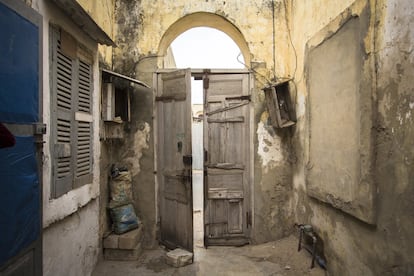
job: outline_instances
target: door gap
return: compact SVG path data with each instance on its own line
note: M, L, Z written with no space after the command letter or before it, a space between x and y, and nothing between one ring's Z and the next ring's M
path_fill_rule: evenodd
M192 77L191 86L192 112L192 147L193 163L192 167L193 183L193 227L194 247L204 247L204 204L203 165L203 154L204 150L203 141L203 116L204 110L203 81Z

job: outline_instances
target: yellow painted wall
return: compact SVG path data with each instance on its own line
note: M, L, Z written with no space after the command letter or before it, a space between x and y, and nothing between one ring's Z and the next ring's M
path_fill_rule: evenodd
M239 30L247 43L248 50L251 56L245 56L245 61L260 62L266 62L266 69L262 73L269 79L273 79L272 35L273 31L272 26L272 8L271 1L260 0L252 1L165 1L153 1L145 0L140 2L137 13L133 13L135 17L139 17L139 23L136 33L140 40L136 42L135 48L140 55L146 55L150 54L155 55L163 53L168 45L159 45L164 36L169 36L168 41L172 41L177 36L184 30L179 33L175 30L168 29L180 19L192 14L200 12L207 13L220 16L234 26L234 30ZM275 28L277 61L276 67L277 75L286 77L287 71L287 61L289 48L289 44L285 43L287 35L284 17L285 12L283 5L280 1L275 1ZM200 26L209 26L221 29L231 36L230 28L215 20L206 18L204 21L198 17L194 17L189 19L186 24L193 27ZM118 48L118 53L122 52L123 48ZM159 66L162 66L162 62L158 62Z
M152 83L152 73L163 66L164 56L170 43L180 34L190 28L204 26L216 28L224 32L234 40L241 50L248 68L255 71L255 78L253 96L255 121L253 131L258 143L254 145L254 152L262 152L263 156L256 155L257 164L255 174L255 194L256 198L255 227L254 241L262 242L282 237L291 231L292 209L288 208L288 197L285 193L291 182L288 146L282 145L282 139L273 132L269 134L267 122L263 122L259 125L261 114L264 110L264 98L262 88L277 79L289 78L291 63L292 48L288 41L286 10L284 3L280 1L257 0L253 1L171 1L167 0L155 1L143 0L138 2L124 1L117 3L117 21L115 26L118 48L114 49L115 55L114 66L115 70L137 78L147 83ZM274 180L277 176L283 186L283 195L275 195L276 185ZM282 202L278 205L271 202L274 197L281 198ZM144 214L148 213L147 222L152 215L150 210L141 210ZM140 177L147 179L151 175L145 176L146 172L141 172ZM144 112L151 114L152 110L149 106ZM259 144L262 149L258 150ZM266 151L265 147L271 150Z
M122 57L115 62L119 70L136 74L147 83L151 83L152 76L150 72L162 67L163 56L168 46L179 34L192 27L207 26L222 30L235 40L244 55L248 68L253 70L255 79L253 95L255 104L255 118L254 127L256 144L254 145L255 159L255 181L254 186L255 218L254 241L261 242L280 237L291 231L290 224L294 219L292 206L297 202L290 190L293 176L291 162L292 155L304 153L296 153L287 140L290 140L287 130L277 134L269 127L262 88L272 82L293 78L295 86L293 85L299 120L295 137L305 143L306 134L304 121L306 88L303 72L304 68L306 44L313 36L353 3L353 0L339 1L301 1L277 0L273 1L263 0L241 1L190 1L180 0L172 2L167 0L155 1L143 0L127 7L132 17L126 16L125 21L116 25L116 32L123 35L122 41L129 41L115 50L117 57ZM304 171L294 176L303 181L296 181L296 185L303 186ZM125 25L135 26L133 30L125 28ZM126 62L121 59L126 59L132 62ZM135 54L129 56L126 52ZM281 201L274 200L282 197Z
M76 0L95 21L106 34L113 40L115 40L114 31L114 20L115 4L115 0ZM100 45L99 46L100 61L110 67L112 64L112 47Z
M254 224L253 241L260 242L276 239L292 232L291 222L312 223L324 239L330 273L341 275L383 275L389 269L403 275L411 271L407 263L413 256L408 236L409 229L409 199L403 196L385 197L399 192L393 190L394 183L409 194L410 172L408 166L412 156L402 154L413 149L402 126L411 122L411 110L414 105L409 99L409 83L401 68L410 69L407 60L412 59L410 28L398 22L412 22L412 11L408 0L314 0L310 1L296 0L229 0L225 1L209 0L198 1L182 0L135 1L125 0L108 0L98 5L98 1L78 0L117 43L118 48L112 50L100 51L105 61L117 71L152 84L153 72L164 66L164 57L169 45L177 36L191 27L208 26L222 30L235 40L241 49L248 68L252 70L255 79L253 92L254 110L254 164ZM340 20L332 23L351 6L356 11L369 2L370 19L378 21L377 30L370 29L369 33L375 36L376 49L372 48L374 39L369 34L364 42L367 58L371 60L374 52L380 74L364 67L366 75L375 74L381 89L372 93L374 97L384 95L377 106L374 98L372 109L385 119L379 129L384 131L381 142L394 149L394 163L398 163L398 167L387 163L387 157L380 157L382 167L390 169L381 176L388 179L378 183L378 191L386 191L378 200L379 217L377 226L371 226L342 211L310 198L306 190L307 153L309 140L308 107L308 88L306 72L306 53L308 44L327 39L330 33L323 33L324 27L341 24ZM284 78L293 79L292 93L294 97L298 122L291 130L274 130L269 124L262 88L270 83ZM139 206L146 228L146 239L155 238L156 208L153 170L154 144L150 139L148 149L138 163L148 169L139 171L134 180L143 199ZM133 104L138 107L132 111L139 123L147 124L152 137L152 96L145 94L135 97ZM400 91L400 101L393 101L394 92L391 88ZM112 27L102 17L106 18L115 17ZM403 107L408 109L395 118L390 115L401 111ZM380 145L377 150L385 156L387 152ZM105 4L115 6L110 14ZM398 255L399 248L403 248L404 255ZM393 64L393 60L400 60L399 66ZM399 55L405 55L406 59L398 59ZM403 222L394 222L394 216ZM374 266L379 259L382 265ZM400 44L394 37L404 41ZM401 144L394 145L399 138ZM374 168L381 174L381 168ZM404 85L398 86L402 80ZM400 48L405 50L397 53Z
M290 64L298 63L294 79L297 89L297 114L299 118L294 137L294 145L298 160L294 167L293 184L294 188L292 205L295 209L295 219L300 223L311 223L323 238L329 271L334 275L408 275L414 272L414 244L412 234L413 221L412 209L414 204L411 200L413 188L412 174L408 173L413 163L401 160L413 160L412 142L413 126L411 111L414 107L412 93L413 85L409 83L412 70L413 53L409 50L414 40L411 24L413 22L414 8L411 1L377 0L337 0L327 1L321 0L307 1L293 0L290 5L291 11L291 37L296 50L296 55L290 55ZM306 47L312 47L329 38L337 28L343 26L347 14L352 13L359 14L362 9L367 9L370 22L366 37L354 43L360 43L365 52L362 61L363 67L361 81L367 83L360 95L367 94L371 96L364 99L369 108L358 110L362 115L361 122L370 121L371 126L366 126L365 131L371 134L368 146L361 134L359 147L362 157L370 156L370 172L373 179L367 180L374 189L374 204L368 207L375 215L370 224L329 205L309 197L306 181L307 171L313 169L309 161L309 129L311 128L309 114L309 81L306 71L309 65L306 56ZM366 164L361 163L358 169L364 171ZM359 187L368 190L366 182ZM336 121L339 126L346 122ZM370 152L362 153L367 147Z

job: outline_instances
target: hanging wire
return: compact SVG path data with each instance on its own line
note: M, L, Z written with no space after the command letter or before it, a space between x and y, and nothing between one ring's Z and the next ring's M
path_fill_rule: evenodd
M269 86L272 82L264 75L257 71L253 68L252 68L247 65L242 61L239 58L242 54L240 51L236 58L239 63L245 66L245 68L246 68L252 71L256 74L264 78L267 82L268 83L264 83L259 80L259 82L265 86Z
M266 84L262 82L263 85L268 86L275 82L277 83L280 81L292 81L295 87L295 96L296 98L297 87L295 79L296 71L297 73L298 61L297 52L292 40L291 31L287 17L287 7L286 0L283 0L283 3L285 11L285 23L287 30L288 34L289 42L292 47L294 53L295 59L295 65L293 73L290 77L278 77L276 70L276 55L275 48L276 44L275 17L275 5L274 0L272 0L271 4L272 10L272 41L273 47L272 51L273 65L273 75L274 81L269 80L266 76L260 73L247 65L239 59L241 52L237 57L237 61L248 69L252 71L262 77L268 82Z
M283 0L284 7L285 11L285 22L288 33L288 37L291 45L294 51L295 59L295 68L293 73L291 77L292 81L294 79L296 74L297 68L298 57L297 56L297 52L292 40L291 36L291 32L288 21L287 16L287 7L286 0Z
M287 17L287 12L288 14L286 0L283 0L283 3L285 11L285 22L288 33L288 37L291 45L293 49L295 57L295 65L293 73L291 77L292 78L287 78L287 81L291 81L293 83L295 91L294 95L295 95L294 103L297 104L297 85L295 79L296 74L298 65L298 61L297 52L292 40L291 35L291 31Z
M275 44L275 9L274 0L272 0L272 36L272 41L273 47L272 45L273 61L273 75L276 82L278 81L278 80L276 72L276 61Z

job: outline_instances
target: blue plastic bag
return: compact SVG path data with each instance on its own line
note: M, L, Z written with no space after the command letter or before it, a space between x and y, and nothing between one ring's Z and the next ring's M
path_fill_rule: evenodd
M135 213L134 208L132 204L128 204L119 206L111 208L110 209L110 213L113 223L114 232L117 234L121 234L129 231L133 229L138 228L138 219Z

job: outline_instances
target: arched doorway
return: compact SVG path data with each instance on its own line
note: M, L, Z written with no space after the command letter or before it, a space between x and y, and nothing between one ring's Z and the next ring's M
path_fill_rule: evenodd
M251 188L252 178L251 145L253 144L251 130L252 107L250 97L252 81L248 70L244 69L244 60L239 61L238 69L223 66L219 69L213 69L203 66L199 69L166 69L167 59L171 65L170 45L180 34L195 27L208 26L224 32L236 43L243 58L249 60L247 44L242 35L235 26L220 16L206 13L196 13L185 17L173 24L167 31L160 44L160 56L164 56L158 64L165 69L157 71L154 83L156 90L156 110L155 114L157 157L157 182L159 186L159 199L160 239L169 247L180 246L192 250L192 232L189 228L193 221L192 194L189 189L195 187L205 201L202 205L197 199L194 203L195 219L198 213L202 213L201 220L205 245L240 245L249 242L251 227ZM196 131L195 123L200 121L198 117L193 119L192 112L194 108L191 101L192 86L201 87L201 104L204 108L201 129L201 138L191 137L191 131ZM200 189L199 184L204 182L205 187ZM185 67L195 68L191 64ZM197 81L202 85L194 85ZM201 50L200 55L206 54ZM196 129L200 132L200 125Z
M197 27L188 30L181 34L171 43L168 60L175 64L169 64L164 61L164 66L173 66L179 68L199 68L244 69L244 61L238 46L230 37L223 32L209 27ZM192 77L191 82L192 130L192 158L193 162L192 166L193 208L193 222L194 246L199 247L204 247L204 172L203 121L204 94L203 87L203 81Z
M251 60L250 51L246 41L243 35L235 25L223 17L216 14L203 12L198 12L185 16L178 20L169 27L161 39L158 50L158 68L164 68L163 60L172 42L181 34L190 29L200 27L209 27L221 31L231 38L238 46L245 62L245 64L249 65Z

